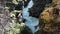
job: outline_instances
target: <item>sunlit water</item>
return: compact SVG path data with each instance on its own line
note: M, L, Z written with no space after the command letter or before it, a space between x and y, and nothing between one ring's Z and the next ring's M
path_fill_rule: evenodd
M23 13L23 18L26 19L25 25L29 27L32 31L33 33L37 31L38 31L39 27L38 26L36 30L34 26L37 26L39 24L39 20L36 18L29 16L29 14L28 9L32 7L33 5L33 1L31 0L26 8L23 8L22 15Z

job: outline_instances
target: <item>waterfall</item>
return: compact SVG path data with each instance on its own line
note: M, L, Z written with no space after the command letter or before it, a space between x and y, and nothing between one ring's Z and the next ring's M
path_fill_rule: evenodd
M29 27L32 31L34 34L37 30L38 32L39 27L38 26L36 30L35 27L36 26L39 24L39 20L36 18L29 16L29 14L28 9L31 8L34 4L32 0L29 1L31 2L29 2L27 7L23 8L22 14L24 19L26 19L25 25Z

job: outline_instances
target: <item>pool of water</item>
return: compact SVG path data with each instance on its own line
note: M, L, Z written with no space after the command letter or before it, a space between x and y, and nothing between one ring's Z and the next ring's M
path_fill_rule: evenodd
M35 30L35 26L36 26L39 24L39 20L36 18L29 16L29 14L28 9L32 7L34 4L32 0L28 3L28 6L24 8L23 7L22 15L23 13L23 18L26 19L25 25L29 27L32 31L33 33L37 31L38 31L39 27L38 26Z

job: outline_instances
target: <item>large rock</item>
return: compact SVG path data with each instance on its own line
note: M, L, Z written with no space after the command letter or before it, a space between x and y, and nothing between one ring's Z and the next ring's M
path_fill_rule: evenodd
M41 23L40 27L43 34L44 31L44 33L51 34L60 34L60 9L59 8L49 7L51 8L46 8L40 15L39 20L40 18L40 25Z

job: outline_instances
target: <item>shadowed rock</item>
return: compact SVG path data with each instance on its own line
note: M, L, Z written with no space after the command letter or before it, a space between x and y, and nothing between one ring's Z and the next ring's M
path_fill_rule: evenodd
M40 14L44 9L46 5L52 2L52 0L33 0L34 4L32 8L30 8L28 12L30 13L30 16L38 18Z

